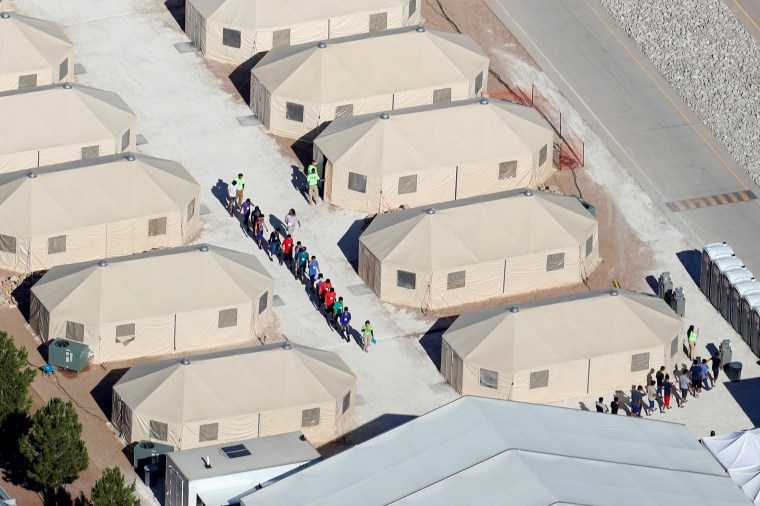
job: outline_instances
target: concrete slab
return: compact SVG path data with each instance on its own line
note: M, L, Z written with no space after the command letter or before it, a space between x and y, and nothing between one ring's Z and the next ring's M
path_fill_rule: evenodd
M199 48L191 42L184 42L180 43L175 43L174 46L179 53L184 53L199 52Z
M82 75L87 73L87 71L83 65L79 63L75 63L74 68L74 74L77 75Z
M137 134L136 137L136 145L140 146L141 145L147 144L148 142L144 135L141 134Z
M241 126L256 126L261 125L261 121L259 119L256 115L249 115L245 116L241 116L236 118L238 122Z
M359 296L372 294L374 293L370 287L363 283L361 284L351 285L347 287L348 291L353 295Z
M273 304L272 302L273 307L279 307L285 305L285 303L279 295L274 295L273 298Z

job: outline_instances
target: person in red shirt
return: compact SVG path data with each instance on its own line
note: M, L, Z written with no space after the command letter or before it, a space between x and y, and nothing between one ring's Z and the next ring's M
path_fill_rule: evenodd
M319 285L318 290L318 297L319 301L318 306L318 310L321 310L322 305L325 303L325 294L331 290L332 286L331 282L328 277Z
M292 268L293 258L293 240L290 234L287 234L286 238L282 241L283 260L288 264L288 268Z
M326 316L333 314L333 306L336 302L337 294L335 293L335 289L331 287L325 294L324 299L325 304L326 308Z

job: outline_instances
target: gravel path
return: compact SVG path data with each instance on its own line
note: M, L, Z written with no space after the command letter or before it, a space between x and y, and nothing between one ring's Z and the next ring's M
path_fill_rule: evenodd
M698 116L714 133L743 168L760 185L760 46L721 0L599 0L601 4L621 26Z

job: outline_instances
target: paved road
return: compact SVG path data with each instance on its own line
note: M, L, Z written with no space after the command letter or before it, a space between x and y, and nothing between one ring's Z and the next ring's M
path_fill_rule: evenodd
M734 12L736 16L745 26L748 32L754 36L760 44L760 0L724 0L730 9Z
M525 48L666 215L696 248L708 242L728 241L750 269L760 275L760 251L756 233L760 228L760 200L740 201L751 191L760 198L760 190L687 106L612 19L595 0L485 0L490 8ZM721 205L716 203L739 201Z

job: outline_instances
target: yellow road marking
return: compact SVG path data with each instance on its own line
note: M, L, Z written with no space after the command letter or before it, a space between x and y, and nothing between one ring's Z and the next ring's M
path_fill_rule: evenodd
M690 199L686 199L685 204L691 209L696 209L697 207L697 205Z
M706 199L711 207L712 206L718 205L718 203L715 197L716 196L710 196L706 197Z
M675 204L679 211L685 211L687 208L682 201L679 201L675 203Z
M737 7L757 30L760 31L760 27L755 21L747 12L743 7L738 1L739 0L734 0L734 2Z
M736 193L730 193L728 195L731 201L735 203L740 201L739 200L738 197L737 198Z
M725 194L719 194L721 195L717 195L718 200L723 204L728 204L729 202Z

